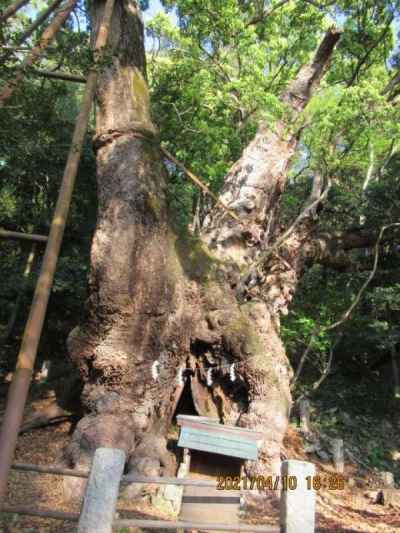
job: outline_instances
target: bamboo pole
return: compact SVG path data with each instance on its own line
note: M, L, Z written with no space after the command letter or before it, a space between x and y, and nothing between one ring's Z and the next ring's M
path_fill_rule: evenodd
M189 529L227 531L234 531L250 533L279 533L279 526L242 524L227 524L200 522L155 520L137 519L118 519L113 521L113 527L118 528L131 527L147 529ZM49 509L35 509L25 506L15 506L8 505L2 506L1 511L8 513L62 520L66 520L75 522L79 520L79 515L75 513L71 513L60 511L56 511Z
M122 484L134 483L149 484L188 486L205 487L216 488L216 481L174 477L148 476L133 474L123 475L121 481ZM25 463L14 463L11 468L14 470L28 472L43 473L53 475L58 475L85 478L89 477L89 471L69 469L58 466L40 465Z
M0 21L1 23L5 22L8 18L15 14L15 13L29 2L29 0L18 0L13 4L6 9L4 11L0 16Z
M116 528L131 528L131 527L147 529L172 529L210 531L233 531L251 533L280 533L280 527L278 526L265 525L237 524L230 524L206 522L184 521L144 520L146 519L116 519L112 525Z
M3 501L6 492L8 475L14 454L17 438L31 379L52 285L69 209L74 185L88 123L89 116L96 87L97 77L97 65L93 66L89 73L67 160L45 252L28 319L25 329L15 371L8 395L6 408L0 435L0 506ZM114 4L114 0L107 0L101 24L97 36L95 46L95 58L101 60L102 52L107 42ZM70 0L67 5L70 10L75 5L75 0Z
M18 46L24 43L26 39L32 35L35 30L43 24L43 23L58 6L63 0L54 0L46 9L42 11L31 25L18 37L16 41L16 45ZM12 54L12 50L5 53L2 59L3 62L7 60Z
M38 465L26 463L15 463L10 467L14 470L28 472L40 473L58 475L76 477L87 478L89 474L89 471L84 471L54 466L44 465Z
M6 101L10 98L19 82L24 78L25 70L33 65L37 61L49 44L55 37L57 33L71 13L76 4L77 0L66 0L66 2L52 20L48 27L44 30L42 35L38 42L27 56L25 57L17 71L14 78L6 84L0 92L0 107L4 105Z
M22 283L12 312L1 340L2 343L5 343L11 335L14 328L18 313L28 282L32 268L35 259L36 249L36 243L33 243L27 259L26 264L23 275Z
M78 521L79 517L78 513L71 513L60 511L56 511L49 509L37 509L25 506L15 505L3 505L0 509L1 512L20 515L33 516L43 518L49 518L59 520Z
M55 72L43 70L35 69L30 72L35 75L51 79L54 79L79 83L86 83L86 79L85 77L73 74L61 72Z
M41 243L46 243L49 237L45 236L36 234L30 234L18 232L11 231L0 229L0 239L16 240L27 241L31 241Z
M188 169L178 160L164 147L160 145L161 150L168 159L172 162L186 174L191 180L194 183L200 188L207 194L212 197L216 204L221 206L221 207L225 212L239 223L242 224L241 219L221 201L219 197L212 192L201 180Z

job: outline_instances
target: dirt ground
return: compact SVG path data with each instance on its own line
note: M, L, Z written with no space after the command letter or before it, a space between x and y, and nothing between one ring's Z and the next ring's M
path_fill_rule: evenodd
M356 470L355 465L347 464L345 472L346 481L344 490L321 490L317 492L317 533L356 532L366 533L371 532L393 533L400 532L400 507L376 504L372 502L371 494L366 487L351 488L347 479L354 477ZM79 502L73 503L65 501L61 476L21 472L13 470L9 480L8 504L28 506L79 513ZM71 431L71 422L64 423L30 431L20 436L15 461L45 465L58 465L62 463L64 449ZM15 514L0 513L0 531L6 533L28 532L53 533L68 533L75 530L73 522L19 516ZM134 503L120 500L118 511L121 518L137 518L170 519L168 515L153 509L148 502ZM263 509L255 507L246 516L244 521L248 523L278 524L279 514L276 504L272 503ZM285 442L285 454L288 458L307 459L302 450L302 441L300 435L291 428ZM330 465L316 462L317 470L322 476L334 471ZM124 528L120 533L130 531Z

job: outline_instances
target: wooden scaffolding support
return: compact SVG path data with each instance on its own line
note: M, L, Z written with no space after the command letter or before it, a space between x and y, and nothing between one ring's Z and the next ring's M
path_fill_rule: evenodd
M87 128L88 121L97 82L97 65L102 58L103 51L107 42L115 0L107 0L101 24L94 48L95 63L89 72L79 114L76 123L54 214L38 281L36 287L17 362L16 369L8 394L7 403L0 434L0 506L3 502L7 486L7 480L14 454L19 430L28 393L37 352L57 263L79 163ZM47 29L29 57L34 58L39 56L43 48L44 35L47 31L46 45L50 37L54 37L56 32L61 26L75 5L76 0L67 0L63 10L52 20L51 36ZM4 89L0 97L0 103L6 94ZM32 63L32 59L26 63L26 67ZM14 86L7 88L12 91Z

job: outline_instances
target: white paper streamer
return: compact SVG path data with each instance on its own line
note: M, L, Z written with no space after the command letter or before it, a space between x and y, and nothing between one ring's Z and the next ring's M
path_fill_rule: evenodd
M178 370L177 377L177 381L178 385L183 386L184 384L184 378L183 374L185 369L185 367L181 366Z
M157 360L152 364L151 371L152 377L154 381L158 381L159 374L159 370L160 364L158 360Z
M207 385L210 386L211 386L213 382L212 375L212 368L209 368L207 372Z
M234 364L231 364L230 367L230 379L233 383L236 379L236 376Z

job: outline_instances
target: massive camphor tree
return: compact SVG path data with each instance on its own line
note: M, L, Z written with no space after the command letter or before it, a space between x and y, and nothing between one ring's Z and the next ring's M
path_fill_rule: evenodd
M149 464L161 472L174 473L174 462L166 447L166 435L186 380L190 380L191 392L198 415L217 417L221 422L259 430L263 436L258 462L246 465L248 474L278 472L282 444L292 403L289 381L293 375L280 334L280 316L286 312L304 271L315 262L339 264L346 250L373 245L378 235L357 231L319 231L315 210L321 198L325 198L330 176L315 181L308 207L286 235L280 219L281 202L288 180L288 171L303 133L302 113L329 68L334 49L341 38L341 32L332 26L322 37L315 51L280 92L280 101L285 114L273 123L260 118L255 135L225 176L218 201L206 214L199 232L185 231L175 223L167 198L168 177L165 158L150 111L143 24L138 3L133 0L116 0L107 57L99 76L97 92L96 134L94 140L97 162L98 202L97 223L91 250L91 273L84 321L69 334L68 349L84 383L82 397L85 413L74 433L68 451L71 462L77 466L87 463L95 447L112 445L126 450L130 471L145 472ZM92 1L92 28L95 35L105 3L101 0ZM332 150L337 140L332 136Z

